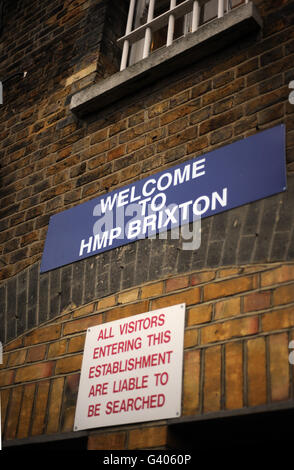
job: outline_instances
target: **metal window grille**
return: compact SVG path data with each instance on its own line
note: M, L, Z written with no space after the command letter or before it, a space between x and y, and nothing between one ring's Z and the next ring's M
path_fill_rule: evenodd
M215 18L221 18L231 10L243 3L248 3L249 0L130 0L125 35L117 41L122 47L122 56L120 69L123 70L130 64L147 57L157 47L154 47L154 38L159 30L161 33L160 47L164 46L168 47L181 35L196 32L201 25ZM130 62L130 57L137 44L138 51ZM179 34L177 24L181 19L182 34ZM165 34L165 45L162 38Z

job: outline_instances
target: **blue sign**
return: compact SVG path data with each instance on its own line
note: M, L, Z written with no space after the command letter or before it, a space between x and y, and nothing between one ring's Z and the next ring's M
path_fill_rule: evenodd
M42 273L53 269L129 243L188 223L200 218L207 217L286 190L285 141L285 125L280 125L264 131L158 173L67 210L51 216L41 266Z

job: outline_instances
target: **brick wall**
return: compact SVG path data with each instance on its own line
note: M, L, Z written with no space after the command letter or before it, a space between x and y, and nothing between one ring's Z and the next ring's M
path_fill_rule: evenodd
M288 85L293 76L293 27L289 24L293 2L274 10L274 2L258 2L265 24L262 38L250 37L151 87L114 105L86 121L77 121L67 109L70 94L98 77L90 72L94 67L105 76L99 67L98 52L93 59L93 50L97 51L103 28L93 30L87 23L94 13L88 5L98 9L98 18L102 16L104 1L86 2L80 0L51 15L49 7L44 8L45 17L36 16L37 25L51 21L56 29L62 22L61 37L54 28L46 36L44 28L44 45L38 42L40 33L29 32L30 42L21 52L22 60L16 61L15 41L23 41L24 36L16 37L16 31L23 31L12 22L15 13L11 6L11 15L3 35L12 50L7 52L8 57L1 61L1 77L21 69L29 71L27 77L4 88L5 104L1 120L1 197L1 280L7 279L40 260L50 215L71 207L103 193L151 174L179 162L282 122L287 125L287 159L289 172L293 172L293 107L288 102ZM96 40L84 46L89 53L78 52L84 37L88 39L88 27ZM289 235L283 227L279 236L285 241ZM19 2L19 8L25 8L26 2ZM19 23L24 20L18 8Z
M45 434L68 432L73 429L75 408L86 328L91 326L179 303L186 303L182 408L183 416L204 415L222 410L231 410L293 400L293 368L289 363L289 341L293 338L294 318L294 263L284 264L269 264L193 272L185 275L164 279L94 301L78 309L72 310L8 343L4 349L4 363L0 371L0 381L2 401L2 420L4 440L18 439ZM168 446L168 423L146 423L142 426L134 425L116 427L115 432L100 430L89 437L88 447L98 449L129 449Z
M92 295L104 295L170 274L198 268L293 259L294 249L292 200L293 194L293 106L288 101L288 85L293 76L293 27L289 24L292 2L275 10L271 2L258 4L265 19L262 37L250 37L201 62L114 105L84 121L77 121L68 110L68 99L73 92L97 78L103 68L97 58L86 65L77 53L76 65L61 72L55 65L47 74L47 61L68 63L71 50L67 49L68 40L80 42L84 27L87 38L86 19L97 11L104 11L103 2L92 2L90 10L83 8L83 2L74 2L67 13L72 19L68 20L64 10L51 16L65 23L59 46L67 48L58 55L54 47L56 31L51 32L45 45L23 55L34 60L27 78L5 91L8 103L3 109L1 150L1 196L0 222L1 304L0 318L4 319L5 330L0 333L2 341L10 340L27 329L56 315L72 304L78 306L90 300ZM174 240L152 243L142 241L40 277L38 271L49 219L51 215L180 162L270 127L279 123L286 123L288 192L203 220L202 247L192 254L179 251L179 243ZM46 71L46 79L36 91L35 74ZM17 70L12 51L4 63L13 63L11 71ZM11 14L11 27L5 29L11 44L13 10ZM57 56L53 58L47 55L48 43ZM145 261L151 249L152 263ZM87 289L80 290L81 279L84 286L86 278ZM94 63L98 73L89 73ZM41 62L33 54L44 54ZM108 38L101 46L110 48ZM27 100L23 99L22 85L25 89ZM46 7L47 16L51 18L50 9ZM89 52L89 62L94 57Z

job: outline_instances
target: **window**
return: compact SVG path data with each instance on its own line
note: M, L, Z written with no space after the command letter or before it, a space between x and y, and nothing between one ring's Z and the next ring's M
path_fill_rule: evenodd
M130 0L128 16L125 36L124 36L117 41L123 45L123 49L121 63L121 70L147 57L154 51L160 48L170 46L173 41L192 32L196 32L199 27L216 18L220 18L234 8L244 3L248 3L248 0L156 0Z

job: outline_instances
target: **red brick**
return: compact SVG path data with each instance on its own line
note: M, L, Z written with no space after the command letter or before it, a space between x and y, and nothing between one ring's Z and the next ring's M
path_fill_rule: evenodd
M189 286L189 277L187 276L183 276L181 277L180 277L169 279L166 282L166 292L169 292L181 289Z
M265 309L269 307L270 307L271 299L271 292L269 291L265 291L263 292L258 292L250 294L244 297L244 312L249 312L261 310Z
M43 363L35 364L19 368L16 371L15 379L15 383L30 381L45 378L51 376L53 370L54 364L54 362L45 362Z
M26 362L34 362L43 360L45 357L47 346L45 345L41 345L39 346L33 347L28 350L28 352Z

